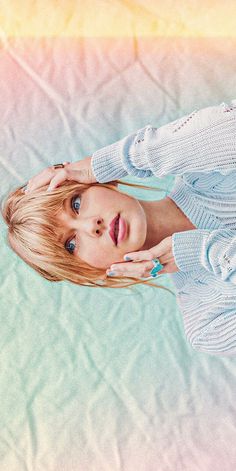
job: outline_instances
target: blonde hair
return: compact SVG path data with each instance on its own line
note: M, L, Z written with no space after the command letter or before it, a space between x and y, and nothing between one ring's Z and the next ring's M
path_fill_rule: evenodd
M64 201L68 198L78 194L78 188L80 193L92 186L99 185L107 188L111 188L115 191L122 191L116 188L118 184L147 189L162 191L161 189L114 180L113 182L105 183L97 183L87 184L67 181L57 188L50 192L47 192L47 186L42 187L28 194L23 191L21 187L11 192L2 206L1 211L4 220L8 227L8 234L7 243L16 253L20 257L30 266L46 279L54 282L66 280L73 283L83 286L91 287L122 288L138 284L144 284L169 291L175 296L174 293L167 288L151 283L147 280L143 280L133 277L108 277L103 269L96 268L89 265L78 257L73 257L57 239L56 234L60 227L56 217L58 213L62 210Z

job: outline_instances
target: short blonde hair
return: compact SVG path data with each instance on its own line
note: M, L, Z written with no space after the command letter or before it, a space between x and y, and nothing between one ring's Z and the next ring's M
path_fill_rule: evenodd
M118 184L148 189L162 191L162 189L129 183L117 180L107 183L97 183L87 184L67 181L57 188L50 192L47 192L47 186L42 187L27 194L23 191L23 187L18 188L10 193L5 201L2 205L1 212L4 220L8 227L8 232L7 243L16 253L22 259L42 276L48 280L56 282L66 280L81 286L107 288L123 288L138 284L144 284L169 291L174 295L174 293L167 288L151 283L147 280L143 280L133 277L112 277L107 276L105 270L91 266L78 257L75 257L66 250L63 244L59 242L56 235L60 228L56 216L62 210L64 201L68 198L84 191L90 187L97 185L112 189L115 191L122 191L117 188Z

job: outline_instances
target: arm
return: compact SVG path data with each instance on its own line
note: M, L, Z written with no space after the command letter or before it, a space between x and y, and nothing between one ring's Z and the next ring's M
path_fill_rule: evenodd
M194 111L190 114L158 128L147 126L106 147L94 152L91 161L93 172L98 182L103 183L124 177L128 175L133 175L139 178L144 178L153 176L162 177L170 174L175 175L180 175L194 171L203 172L218 171L224 174L236 169L236 100L232 100L229 105L224 103Z
M234 309L229 309L224 312L220 313L217 317L206 326L199 335L192 339L188 339L192 347L196 350L200 352L217 355L232 356L236 356L236 308Z
M179 269L183 271L191 271L201 266L205 268L208 272L212 273L218 278L224 281L230 282L236 285L236 231L224 228L211 231L203 229L198 229L189 231L174 233L172 236L172 245L175 262Z

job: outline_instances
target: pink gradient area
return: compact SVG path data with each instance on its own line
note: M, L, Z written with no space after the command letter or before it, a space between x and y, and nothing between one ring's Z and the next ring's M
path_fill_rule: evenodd
M115 290L99 291L64 283L52 284L43 280L15 256L5 244L5 226L1 233L1 273L0 298L1 346L0 437L1 441L0 460L1 471L163 471L235 471L236 416L235 389L236 366L234 358L218 358L195 352L186 342L181 314L175 300L165 290L138 287L136 292ZM199 108L235 97L236 59L236 40L232 38L189 39L160 37L154 39L134 38L32 38L9 38L0 48L0 159L1 197L48 166L65 161L76 161L148 124L159 126ZM151 179L144 182L129 178L131 182L171 189L173 179ZM132 188L130 194L140 198L157 198L158 192L135 192ZM173 290L170 280L166 279L162 284Z

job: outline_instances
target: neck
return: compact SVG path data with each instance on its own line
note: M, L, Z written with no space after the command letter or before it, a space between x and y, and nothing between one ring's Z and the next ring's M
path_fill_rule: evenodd
M192 224L180 209L169 197L165 197L165 198L159 201L145 201L139 200L139 202L145 211L147 223L147 236L145 242L143 246L140 250L147 250L154 246L158 244L167 237L172 236L176 232L180 232L196 228Z

